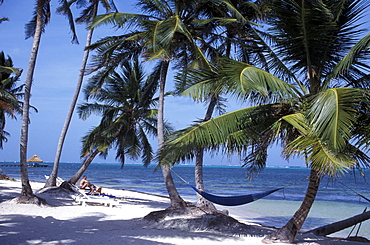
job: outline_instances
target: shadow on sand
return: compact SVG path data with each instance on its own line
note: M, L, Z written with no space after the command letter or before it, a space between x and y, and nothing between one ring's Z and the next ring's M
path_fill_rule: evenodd
M1 216L0 224L1 228L0 233L0 244L6 244L10 245L17 244L111 244L140 244L144 245L161 244L174 244L155 241L154 238L174 238L173 234L167 230L159 230L146 227L147 223L143 219L120 220L104 220L104 214L98 214L92 216L66 220L59 220L49 216L45 217L38 216L34 217L26 215L5 215ZM225 235L212 232L189 232L183 231L180 238L188 238L192 239L203 238L211 239L215 241L224 239Z

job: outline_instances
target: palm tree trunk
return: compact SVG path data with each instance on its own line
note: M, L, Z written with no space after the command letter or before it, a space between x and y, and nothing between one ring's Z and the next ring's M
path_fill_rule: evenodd
M320 181L320 174L315 170L311 169L309 183L305 197L300 207L286 225L272 234L268 235L263 241L264 243L279 242L287 242L292 243L294 240L298 232L301 228L313 204L319 187Z
M325 236L342 230L350 227L367 220L370 219L370 211L367 211L357 215L344 220L339 221L331 224L316 228L305 233L312 233L318 236Z
M58 172L59 164L66 135L75 109L80 92L82 85L86 67L89 55L89 50L85 49L82 61L82 63L75 91L67 115L66 119L64 123L58 143L54 163L53 168L51 173L46 183L45 182L45 187L56 186L56 179ZM85 47L88 47L91 43L92 38L94 29L92 27L88 32L86 40L86 43ZM94 8L94 17L97 13L97 3Z
M31 90L34 72L36 64L37 57L39 46L41 39L43 23L40 11L38 9L37 14L36 25L36 29L34 34L31 52L29 61L25 87L23 108L22 117L22 124L20 142L20 171L21 175L22 187L21 194L19 198L21 202L32 202L35 197L32 190L31 186L29 182L27 167L27 156L28 138L29 116Z
M204 149L198 149L196 153L195 172L195 179L196 187L199 191L200 190L204 191L203 174L203 161ZM216 210L216 207L209 201L197 193L197 206L202 208L205 209L212 210ZM217 99L218 98L212 97L205 116L204 121L207 121L211 119L217 100Z
M67 182L71 183L72 184L76 184L77 182L78 181L89 166L93 160L100 151L97 149L91 154L90 154L88 158L86 158L79 170L76 173L76 174L71 177Z
M161 68L160 88L159 92L158 111L158 121L157 125L158 139L158 143L159 151L163 147L164 141L164 98L165 86L166 78L169 66L169 61L163 61L163 64ZM185 202L181 197L178 192L175 185L170 171L170 167L167 165L161 165L161 169L168 194L171 201L171 208L183 208L187 206Z
M67 182L71 183L72 184L76 184L86 170L89 166L93 160L101 151L97 148L85 159L82 165L75 175L70 178ZM114 140L119 134L123 128L123 126L122 124L112 137L107 140L109 143L110 145Z

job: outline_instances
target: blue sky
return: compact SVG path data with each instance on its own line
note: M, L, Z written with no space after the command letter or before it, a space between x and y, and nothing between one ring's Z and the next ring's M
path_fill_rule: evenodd
M44 161L53 162L59 137L75 88L81 63L87 31L84 26L79 25L77 29L80 45L71 44L71 35L68 28L67 20L62 16L57 15L55 11L59 1L51 0L52 14L50 23L46 26L46 30L42 37L37 61L32 90L31 104L38 109L38 113L32 111L30 116L31 120L29 131L28 158L37 153ZM7 0L0 7L0 17L8 17L9 21L0 24L0 30L2 34L0 41L0 50L13 59L14 66L24 70L20 82L24 83L33 38L25 40L24 27L32 17L35 0L19 0L15 1ZM177 130L189 125L195 120L204 116L205 108L203 104L196 104L187 98L167 98L165 106L165 117ZM81 138L85 133L99 122L98 118L93 118L83 121L75 114L69 129L62 153L61 162L81 162L80 156ZM0 152L0 161L19 161L19 143L21 124L21 119L19 115L17 120L7 120L6 129L11 135L8 142L4 144L4 148ZM278 149L270 150L268 165L273 166L283 166L287 165L304 166L303 160L293 160L288 163L280 158ZM231 163L226 156L218 155L212 158L206 157L205 164L238 164L236 156ZM108 26L96 28L93 40L97 40L108 35L114 35L115 31ZM133 5L135 1L127 0L123 1L116 1L119 12L135 12ZM94 162L117 162L114 158L115 152L111 151L106 160L97 157ZM228 110L239 109L240 105L232 103ZM171 89L172 78L168 77L167 90ZM128 160L128 164L135 162ZM156 144L156 138L152 141ZM84 82L88 81L86 76ZM75 16L80 12L76 11Z
M87 31L84 26L78 25L78 34L80 45L71 44L71 36L67 21L64 17L54 13L59 1L51 0L52 14L51 21L47 26L41 40L32 89L31 104L38 109L38 113L31 110L29 131L28 158L37 153L44 161L53 162L59 137L75 88L81 63ZM1 50L12 58L15 67L24 69L20 82L24 83L32 42L32 38L25 40L24 26L31 18L33 13L35 1L27 0L10 1L6 0L0 7L0 17L6 17L10 20L0 24L1 33L5 34L0 39ZM175 128L179 129L190 125L193 121L203 117L205 109L202 105L194 104L189 98L167 98L165 107L166 119L170 121ZM81 162L80 155L81 139L88 130L99 123L99 119L95 117L82 122L75 113L66 138L61 159L62 162ZM4 148L0 152L0 161L19 161L19 145L21 122L20 115L17 120L7 120L6 129L11 135L8 142L4 144ZM108 35L114 35L116 30L106 26L97 28L94 33L93 42ZM119 12L135 12L134 5L135 1L116 1ZM209 159L208 163L229 164L228 158L219 156L214 160ZM115 152L111 151L106 160L99 157L94 162L117 162L114 158ZM171 89L171 77L169 77L167 88ZM85 76L84 83L89 79ZM156 145L156 138L152 142ZM135 162L128 159L128 163ZM80 12L76 11L75 16Z

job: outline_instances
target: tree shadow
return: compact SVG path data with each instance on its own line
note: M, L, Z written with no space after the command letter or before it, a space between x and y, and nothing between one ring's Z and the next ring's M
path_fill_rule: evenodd
M118 199L121 204L130 205L144 205L149 208L164 209L169 207L170 205L169 200L160 201L156 201L150 200L144 198L140 198L134 197L136 198L130 197L124 197L126 198L122 198Z
M15 188L11 188L0 186L0 202L3 202L12 198L14 198L20 195L21 189L20 187Z
M192 239L203 238L211 239L215 241L224 239L226 235L213 232L203 232L199 231L195 232L182 231L177 233L172 230L166 229L153 229L147 227L147 222L141 219L121 220L104 220L105 215L101 213L91 216L87 216L66 220L59 220L50 216L44 217L40 216L20 215L2 215L0 221L0 244L5 244L9 245L18 244L115 244L134 244L151 245L156 244L169 245L174 243L159 242L151 239L170 238L175 238L179 236Z

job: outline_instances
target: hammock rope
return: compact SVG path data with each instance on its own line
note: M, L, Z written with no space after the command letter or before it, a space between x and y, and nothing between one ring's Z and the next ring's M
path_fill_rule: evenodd
M246 195L232 196L218 196L199 190L188 182L186 181L174 171L171 169L172 172L182 180L182 181L188 185L195 191L200 195L209 201L214 203L217 204L225 206L237 206L247 204L262 198L282 189L283 189L288 186L277 188L272 190L253 194ZM293 185L297 183L295 183L288 185ZM299 182L303 181L303 180L299 181Z
M348 189L355 193L355 194L369 202L370 202L370 199L361 194L352 188L349 187L340 181L337 180L339 183Z

